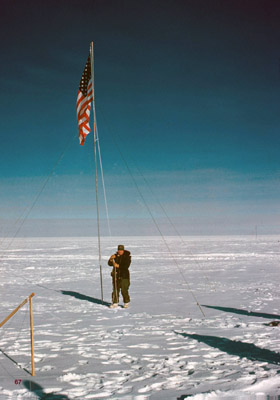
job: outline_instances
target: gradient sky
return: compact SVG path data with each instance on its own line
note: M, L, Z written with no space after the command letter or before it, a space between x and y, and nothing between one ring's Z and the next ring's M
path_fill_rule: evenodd
M44 1L0 0L1 56L0 72L1 91L0 219L16 219L30 206L63 151L64 155L27 220L79 220L95 218L95 196L92 134L88 137L84 148L79 145L75 106L79 82L88 54L90 41L94 41L96 109L109 209L114 234L155 233L152 222L127 168L127 164L153 214L166 234L173 234L158 203L162 204L182 234L253 233L257 225L260 233L280 233L280 182L280 112L280 2L251 0L150 0ZM101 193L101 218L105 216ZM152 186L154 197L145 182ZM104 225L102 234L108 234Z

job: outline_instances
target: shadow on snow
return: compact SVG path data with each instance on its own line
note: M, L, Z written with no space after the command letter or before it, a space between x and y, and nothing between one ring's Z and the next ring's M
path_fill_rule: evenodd
M67 396L62 394L48 393L46 393L42 387L38 384L32 381L26 380L25 380L22 382L26 389L27 389L35 395L36 395L38 399L43 400L69 400L71 399Z
M206 344L211 347L216 348L231 355L237 356L241 358L246 358L253 361L257 361L266 362L271 364L280 365L280 353L260 348L251 343L244 343L239 341L235 341L222 337L212 336L193 334L182 333L174 331L177 334L187 338L193 339Z
M201 305L204 307L205 307L218 310L225 312L233 313L243 315L258 317L270 319L280 319L280 315L274 314L262 313L250 311L239 309L227 307L215 306L205 305Z
M67 291L61 290L61 293L64 295L75 297L76 299L83 300L93 303L106 306L108 307L112 304L111 303L104 301L101 300L96 298L81 294L77 292L71 291Z
M20 366L17 361L16 361L11 357L4 351L1 349L0 348L0 352L11 361L20 368L22 369L30 375L32 376L32 375L27 369Z

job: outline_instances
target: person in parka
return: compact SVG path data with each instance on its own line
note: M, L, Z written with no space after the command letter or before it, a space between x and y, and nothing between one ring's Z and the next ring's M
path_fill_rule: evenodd
M113 308L118 307L120 290L123 297L124 304L124 308L128 308L130 302L130 298L128 290L130 285L130 274L129 269L131 262L131 255L129 251L125 250L123 245L118 245L118 249L116 253L111 256L108 262L108 266L113 266L113 269L111 273L112 279L113 288L112 297L112 305L109 307Z

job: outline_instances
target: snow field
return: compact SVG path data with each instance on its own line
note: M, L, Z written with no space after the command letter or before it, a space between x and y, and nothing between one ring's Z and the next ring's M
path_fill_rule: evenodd
M4 326L0 340L0 349L23 368L18 368L4 353L0 353L0 392L3 399L53 398L58 399L117 399L126 400L235 398L261 400L266 396L280 396L279 328L266 325L273 320L279 320L279 263L280 243L275 235L256 239L252 237L187 237L182 241L178 238L167 238L172 256L160 238L102 238L105 305L100 304L100 292L97 244L96 238L37 238L17 239L10 250L2 250L1 271L1 321L28 295L35 291L33 301L35 336L35 360L36 376L32 377L23 369L30 370L29 309L23 308ZM110 267L105 265L119 242L132 252L131 279L131 308L109 309L111 290ZM200 301L205 317L201 313L192 294ZM14 384L20 378L21 384Z

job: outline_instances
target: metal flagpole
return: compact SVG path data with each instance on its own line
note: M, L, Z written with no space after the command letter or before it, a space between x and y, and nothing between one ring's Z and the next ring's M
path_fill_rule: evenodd
M98 240L99 257L100 273L101 295L101 299L103 303L103 286L102 275L101 254L100 233L100 225L99 210L98 191L97 170L97 158L96 143L97 141L95 117L95 103L94 82L94 64L93 43L92 41L90 46L91 60L91 75L93 91L93 98L92 102L93 108L93 120L94 142L94 151L95 167L95 171L96 193L96 198L97 218Z
M108 209L106 192L105 187L104 177L102 163L100 146L98 134L98 129L95 111L95 108L94 111L94 118L95 122L96 138L98 151L100 166L101 178L102 180L103 190L105 205L107 220L109 234L111 237L111 230L110 226Z

